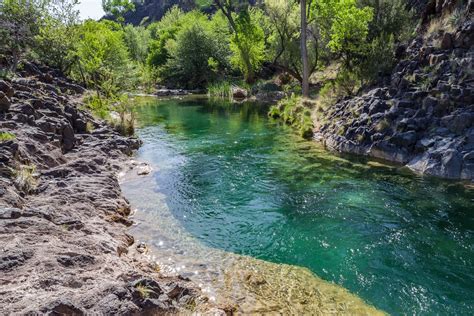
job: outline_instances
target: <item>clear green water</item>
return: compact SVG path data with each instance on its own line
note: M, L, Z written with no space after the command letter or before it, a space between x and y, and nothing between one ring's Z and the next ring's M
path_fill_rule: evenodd
M306 267L322 278L342 285L375 306L392 314L455 315L473 315L474 309L474 190L462 184L415 176L406 170L374 163L360 158L335 156L325 151L316 143L300 139L291 129L265 117L266 108L252 104L233 105L209 102L203 99L164 100L146 99L138 109L139 135L145 142L138 156L160 167L154 177L172 212L186 230L208 246L273 262L291 264Z

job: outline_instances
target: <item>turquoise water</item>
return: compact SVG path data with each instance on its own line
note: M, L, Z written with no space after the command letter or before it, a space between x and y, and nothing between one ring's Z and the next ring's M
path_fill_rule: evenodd
M160 167L154 177L172 212L186 230L208 246L273 262L291 264L306 267L322 278L343 286L375 306L391 314L452 315L474 314L474 190L462 184L415 176L408 171L358 158L332 155L313 142L302 140L289 128L267 118L265 107L252 104L229 105L222 102L210 103L204 99L164 100L146 99L138 109L139 135L145 142L138 156Z

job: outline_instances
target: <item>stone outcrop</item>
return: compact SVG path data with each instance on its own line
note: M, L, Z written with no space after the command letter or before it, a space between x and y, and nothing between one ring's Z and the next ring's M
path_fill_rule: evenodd
M127 217L131 211L129 203L122 195L117 176L127 158L140 144L139 139L122 136L104 122L96 119L82 109L78 100L84 89L80 86L28 63L22 76L8 81L0 81L0 130L2 137L0 147L0 315L31 314L63 315L106 314L115 315L176 313L188 308L199 310L200 306L206 306L206 300L190 282L180 277L168 277L161 275L157 268L132 246L135 242L133 237L125 232L132 221Z
M329 148L342 152L354 153L383 159L406 165L416 172L447 178L473 180L474 175L474 25L469 17L452 33L441 31L429 37L421 35L404 48L405 56L395 67L388 84L371 90L357 97L339 101L324 114L326 123L321 122L315 134L317 138L322 139Z

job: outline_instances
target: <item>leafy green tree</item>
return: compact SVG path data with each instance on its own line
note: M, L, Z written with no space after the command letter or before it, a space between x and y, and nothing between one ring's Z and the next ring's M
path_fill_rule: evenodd
M133 2L129 0L102 0L102 6L105 13L114 17L117 22L122 23L124 22L124 18L123 16L126 12L133 11L135 10L135 6Z
M247 82L252 83L255 78L255 74L260 68L262 63L265 59L265 39L263 30L254 17L261 12L257 9L251 9L249 10L243 10L240 12L235 20L235 31L232 35L230 44L230 48L232 52L231 63L243 73Z
M166 44L168 41L174 39L177 32L181 29L185 15L184 12L179 7L175 6L170 9L160 21L152 24L147 28L150 33L151 41L149 45L149 54L147 58L147 62L151 68L155 68L163 66L167 61L170 56L167 49Z
M301 13L300 8L296 1L272 0L267 0L265 8L267 15L271 22L272 32L268 39L270 45L269 50L270 58L274 66L281 70L286 72L301 83L303 82L302 69L301 46L301 21ZM322 52L326 51L325 43L321 40L320 30L323 25L320 25L316 19L310 13L307 25L308 31L308 37L306 42L309 70L309 75L313 74L319 65Z
M35 36L38 34L47 2L42 0L3 0L0 4L0 54L6 57L11 67L11 71L15 71L20 60L34 45Z
M366 40L368 33L368 25L373 17L373 13L371 9L367 7L363 8L357 8L355 0L340 0L334 2L336 14L331 28L331 32L329 44L330 49L342 59L345 66L348 70L352 70L353 66L353 61L364 53L366 48Z
M40 61L61 71L67 73L75 61L74 46L77 40L78 18L79 13L75 7L78 3L78 0L56 0L49 3L47 9L47 13L43 18L43 24L39 27L39 31L35 38L35 46L34 50L36 58Z
M128 25L124 27L124 31L123 36L124 42L128 49L130 56L131 60L141 63L145 63L147 59L149 50L150 34L149 30L142 26L135 27L132 25Z
M81 27L79 31L79 41L76 47L76 53L78 57L78 61L76 65L74 74L77 79L83 80L86 85L94 88L108 97L118 93L122 89L126 89L130 87L130 67L131 63L126 46L123 41L123 36L122 31L116 31L113 22L99 22L88 20Z
M258 67L261 61L261 53L251 47L255 45L259 46L262 39L261 37L262 31L252 20L245 4L237 0L213 0L215 5L224 15L227 19L232 31L232 41L233 51L239 53L234 56L238 56L239 62L234 58L234 64L243 70L246 82L251 83L255 80L255 68ZM240 13L236 20L235 12L237 12L236 8L239 8ZM251 36L255 36L256 38L252 40Z
M226 42L226 32L222 31L222 27L226 28L225 20L220 15L214 16L210 21L207 16L197 11L193 11L186 14L181 15L179 20L176 20L174 24L168 24L167 32L161 32L161 40L166 34L166 41L162 41L166 52L166 61L160 65L158 63L158 72L161 79L169 85L191 88L203 88L218 75L217 74L224 71L228 64L228 56L230 55L228 39Z

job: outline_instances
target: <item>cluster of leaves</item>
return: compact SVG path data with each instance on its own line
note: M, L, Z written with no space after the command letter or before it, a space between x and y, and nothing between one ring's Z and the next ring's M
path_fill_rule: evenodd
M151 33L150 53L147 58L148 64L155 72L160 80L170 86L189 88L203 88L210 82L218 78L219 74L225 72L229 67L229 36L227 32L227 26L221 15L217 14L210 19L203 13L195 11L186 14L176 7L169 11L161 21L153 24L148 27Z

